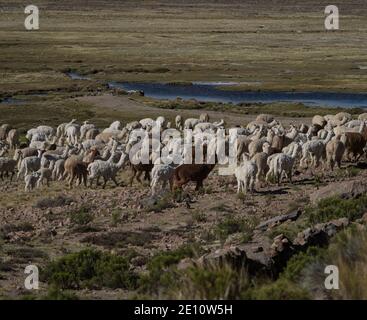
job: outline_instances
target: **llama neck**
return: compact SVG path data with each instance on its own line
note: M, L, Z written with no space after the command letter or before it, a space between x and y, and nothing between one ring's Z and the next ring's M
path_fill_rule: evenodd
M120 169L123 165L124 165L125 161L127 155L124 153L122 153L118 163L117 162L116 167Z

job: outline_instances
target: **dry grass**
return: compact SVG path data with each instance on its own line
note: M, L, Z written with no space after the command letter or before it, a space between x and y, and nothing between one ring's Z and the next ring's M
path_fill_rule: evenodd
M363 0L338 1L334 4L340 5L341 15L341 30L337 32L325 32L323 11L328 1L275 1L270 7L266 0L246 2L240 1L208 1L182 2L158 0L146 2L124 1L123 5L117 2L107 1L88 3L81 1L52 2L45 0L38 1L41 12L40 31L28 32L23 29L24 13L23 2L17 0L10 3L1 0L0 7L4 7L0 24L0 56L2 79L0 83L2 91L9 91L29 89L68 87L72 82L59 72L71 68L90 74L94 79L174 81L213 80L239 81L241 88L256 90L260 89L333 90L364 91L367 74L359 66L366 66L366 43L363 38L366 32L366 13Z

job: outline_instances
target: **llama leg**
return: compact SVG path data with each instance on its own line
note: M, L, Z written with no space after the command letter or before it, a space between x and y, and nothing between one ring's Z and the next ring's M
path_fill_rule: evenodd
M116 181L116 177L113 177L111 178L112 180L116 185L117 186L119 186L118 182Z
M105 177L103 177L104 182L103 186L103 190L104 189L107 183L107 178Z

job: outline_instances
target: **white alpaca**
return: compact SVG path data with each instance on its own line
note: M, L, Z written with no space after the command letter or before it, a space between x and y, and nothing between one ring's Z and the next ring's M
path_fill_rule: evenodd
M320 159L326 159L326 145L331 139L333 135L333 131L329 131L327 136L325 140L319 139L308 141L302 146L302 157L300 161L300 165L303 167L307 166L307 161L310 156L311 160L311 166L318 167L320 162Z
M270 158L269 165L269 170L266 176L266 181L270 181L270 177L272 174L275 178L278 184L280 184L282 179L282 176L284 173L291 183L292 183L292 172L295 161L300 151L300 148L294 147L291 155L283 153L279 153L274 155L275 156Z
M122 153L119 161L117 164L113 163L113 158L114 154L112 154L110 158L106 161L101 160L97 160L93 162L88 165L88 171L90 182L90 184L92 187L93 179L103 177L104 181L103 188L105 188L106 184L110 179L118 186L116 179L116 175L119 170L127 163L128 158L128 154Z
M161 163L161 159L160 158L156 159L156 160L151 172L151 194L155 196L157 184L160 183L162 184L162 190L166 189L167 184L170 180L176 167L178 166L178 164L170 163L164 164L166 163Z
M246 194L248 190L253 193L255 184L256 176L258 169L254 161L249 160L247 156L244 153L243 157L243 161L235 170L235 176L237 180L237 193L243 192Z

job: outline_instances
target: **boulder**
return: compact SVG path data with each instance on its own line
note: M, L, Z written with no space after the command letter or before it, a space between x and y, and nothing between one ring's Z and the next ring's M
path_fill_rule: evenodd
M197 264L204 266L208 265L209 266L217 265L218 266L229 265L233 267L238 269L245 268L250 275L263 274L269 274L271 263L268 255L263 251L259 251L258 248L252 248L248 244L240 246L234 246L222 248L210 253L204 255L197 260Z
M363 181L346 181L348 182L336 183L332 183L326 186L320 188L312 193L310 196L311 203L315 204L321 200L325 198L333 197L338 196L345 199L354 198L363 194L367 192L367 182Z
M349 220L346 218L341 218L339 219L333 220L326 223L319 223L312 227L306 229L299 233L293 243L296 249L303 250L307 249L310 246L316 246L321 247L326 245L329 243L329 239L335 235L338 231L344 228L349 225Z
M274 242L272 243L270 252L271 258L272 263L271 268L272 275L276 277L284 268L287 264L288 261L296 251L291 241L287 237L281 234L274 238Z

